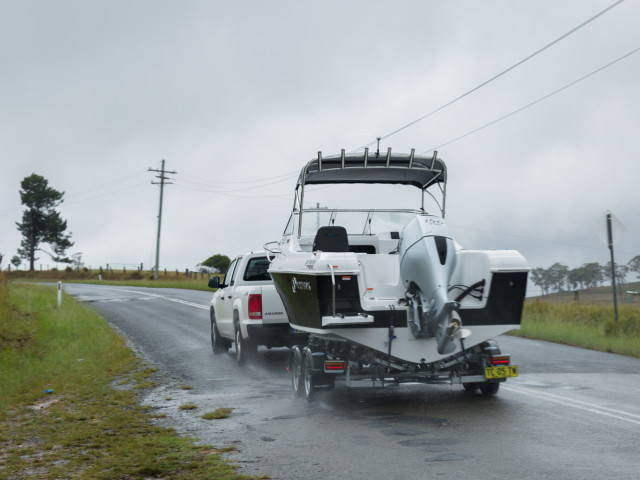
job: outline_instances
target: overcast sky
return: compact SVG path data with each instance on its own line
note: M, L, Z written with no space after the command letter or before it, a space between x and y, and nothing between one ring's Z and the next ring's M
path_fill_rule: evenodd
M167 169L177 172L165 189L160 267L188 269L215 253L233 256L280 238L293 203L293 189L299 169L320 150L326 155L355 150L382 137L381 148L430 154L435 147L449 168L447 219L456 240L466 248L511 248L519 250L533 267L548 267L558 260L573 269L591 260L606 264L610 253L595 231L605 228L603 217L610 209L625 229L616 246L616 262L625 263L640 252L640 51L545 99L475 133L469 133L556 91L640 47L640 1L627 0L528 61L448 107L391 136L387 135L471 90L565 34L612 4L615 0L283 1L161 1L155 0L61 1L0 0L0 159L0 252L5 255L4 268L22 239L15 225L22 213L19 194L21 180L33 172L45 177L53 188L66 192L60 210L75 243L68 253L80 252L86 266L154 264L159 194L153 172L165 158ZM45 253L35 265L53 266Z

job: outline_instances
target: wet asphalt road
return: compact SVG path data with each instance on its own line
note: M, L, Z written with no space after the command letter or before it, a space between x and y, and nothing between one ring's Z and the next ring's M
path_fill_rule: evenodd
M213 357L210 346L208 308L211 293L194 291L81 285L64 285L64 291L93 306L107 321L131 340L146 359L159 367L162 384L144 400L157 414L167 416L158 422L215 447L236 447L224 456L239 465L244 473L270 476L275 479L478 479L569 479L640 479L640 359L631 358L504 336L497 339L504 353L512 353L512 362L519 366L520 377L508 381L494 398L466 392L458 385L410 385L382 390L340 388L322 395L314 404L293 397L286 370L288 349L260 349L256 360L243 368L235 364L232 347L228 353ZM234 408L230 419L208 421L200 418L202 414L220 407ZM178 406L195 402L197 410L181 411ZM193 390L182 390L180 385L191 385Z

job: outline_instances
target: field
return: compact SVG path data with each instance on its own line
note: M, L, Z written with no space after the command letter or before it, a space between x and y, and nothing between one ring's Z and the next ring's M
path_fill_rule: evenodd
M640 283L625 285L618 295L618 320L615 319L612 288L608 287L593 288L588 291L579 291L577 295L572 292L565 292L526 300L523 315L521 330L510 332L515 335L544 340L630 356L640 357L640 296L627 294L626 291L639 291Z
M134 356L123 340L94 312L69 297L64 299L63 308L57 308L53 287L22 283L11 283L0 277L0 479L58 479L62 478L103 479L128 479L173 478L201 480L213 478L230 480L253 478L239 475L234 466L224 461L213 447L195 445L191 439L178 436L174 430L154 426L151 413L138 405L138 394L152 386L154 370ZM226 421L220 413L210 421Z
M223 276L219 274L209 274L197 272L192 272L160 271L158 280L154 280L154 275L153 271L124 270L120 269L101 273L97 270L89 271L82 270L78 271L55 270L41 271L14 271L1 273L6 279L23 281L44 282L83 283L113 285L131 285L147 287L182 288L209 291L208 280L211 276Z

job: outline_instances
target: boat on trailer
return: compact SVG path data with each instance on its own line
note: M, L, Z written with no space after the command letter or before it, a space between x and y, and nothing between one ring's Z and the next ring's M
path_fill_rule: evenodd
M455 243L445 221L447 171L445 163L435 152L430 156L394 153L389 148L385 154L362 152L323 157L321 152L304 166L296 183L293 210L281 240L264 246L274 254L269 272L282 299L292 328L308 335L308 343L292 347L290 370L294 392L311 399L317 390L333 388L338 381L350 386L387 386L406 382L461 383L469 390L481 389L484 394L496 394L500 382L517 374L517 367L510 364L510 356L502 354L493 337L520 326L529 268L523 256L515 250L468 250ZM421 204L416 208L386 209L349 209L306 206L304 190L311 185L366 184L376 195L376 187L381 184L413 186L421 191ZM425 197L433 199L438 211L430 214L425 211Z

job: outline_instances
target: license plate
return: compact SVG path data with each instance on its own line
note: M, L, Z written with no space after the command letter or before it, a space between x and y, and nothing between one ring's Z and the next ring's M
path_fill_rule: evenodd
M518 367L514 365L509 366L485 367L485 378L490 379L495 379L511 377L518 377Z

